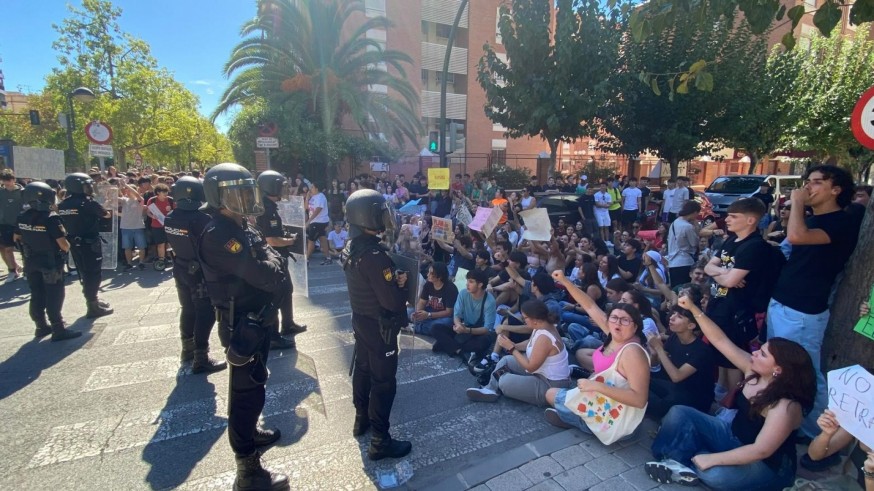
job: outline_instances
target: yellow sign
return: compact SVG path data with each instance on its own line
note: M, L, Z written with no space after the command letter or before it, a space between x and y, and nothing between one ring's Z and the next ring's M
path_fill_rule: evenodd
M449 190L450 180L450 170L447 168L428 168L428 188L434 190Z

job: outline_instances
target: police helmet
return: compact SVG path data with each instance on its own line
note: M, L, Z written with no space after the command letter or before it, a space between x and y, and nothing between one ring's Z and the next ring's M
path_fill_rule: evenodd
M257 184L262 193L267 196L275 197L279 197L283 196L284 188L286 184L286 179L279 173L275 171L269 170L261 173L257 179Z
M184 210L196 210L200 208L205 199L203 185L198 179L188 176L184 176L174 183L171 189L171 195L177 204L177 208Z
M49 211L51 206L55 204L56 192L49 185L44 182L35 181L27 184L22 193L22 198L24 202L29 204L31 208L40 211Z
M64 187L69 194L78 194L93 195L94 191L94 180L86 174L82 173L74 173L67 175L64 181Z
M364 229L379 232L387 232L392 233L396 227L395 222L395 214L389 203L385 199L383 195L372 189L361 189L351 194L346 202L346 218L350 226L350 238L354 238L364 234Z
M254 216L261 215L264 211L261 194L258 190L257 185L250 172L244 167L234 163L224 163L212 167L206 174L204 179L203 190L208 207L217 210L225 208L234 213L242 215Z

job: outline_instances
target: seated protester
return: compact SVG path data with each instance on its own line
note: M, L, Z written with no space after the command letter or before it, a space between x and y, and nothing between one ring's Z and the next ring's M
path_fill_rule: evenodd
M491 267L491 255L485 250L478 250L475 255L475 264L473 269L485 272L489 280L498 275L498 272Z
M619 272L618 257L607 254L601 255L598 264L598 274L599 280L604 287L606 288L609 281L613 279L624 279Z
M474 263L474 258L473 243L470 236L462 235L457 235L451 246L443 241L435 240L434 242L438 247L447 253L451 254L452 258L450 264L451 265L450 276L454 276L458 269L462 268L469 271L473 269Z
M679 306L690 311L710 343L742 371L745 376L734 399L737 412L731 424L687 406L675 406L668 412L652 445L652 452L657 461L646 463L645 470L651 478L661 483L677 482L688 485L704 484L711 489L720 490L782 489L793 484L796 470L795 432L801 425L803 417L812 407L816 389L813 365L809 356L802 346L788 339L773 337L752 355L735 345L717 325L701 311L687 295L679 299Z
M629 239L622 247L622 256L618 257L618 271L621 277L627 281L634 282L640 273L642 262L641 256L642 250L642 245L637 239Z
M656 267L652 268L642 267L637 282L632 285L635 289L643 293L652 305L653 307L657 308L661 305L662 299L662 294L658 287L656 280L657 276L663 283L668 281L667 275L662 261L662 257L657 251L647 251L643 256L644 264L648 261Z
M471 361L480 359L492 345L494 333L495 305L495 300L485 289L487 278L483 271L468 271L466 289L459 292L453 311L453 326L438 325L432 326L432 336L436 339L432 351L446 353L452 356L462 356L468 354L466 361L469 365Z
M607 335L607 340L604 345L595 355L595 374L605 371L616 362L619 374L627 380L629 387L623 388L607 385L594 379L580 378L577 382L577 387L582 391L590 391L606 396L621 404L636 408L645 408L647 404L648 388L650 379L649 360L645 349L639 343L643 337L643 324L638 310L631 305L625 304L617 304L606 314L602 313L601 319L608 327L604 330ZM546 409L545 416L549 423L562 428L577 428L586 433L593 433L584 420L566 406L567 389L550 389L546 395L547 402L554 407ZM580 297L581 303L589 303L584 299L585 294L575 287L559 272L554 272L554 276L575 298ZM627 344L630 349L622 350Z
M598 282L597 268L593 263L589 263L582 266L583 274L582 279L578 286L583 291L591 298L600 309L604 309L607 302L607 296L605 288ZM562 309L561 316L561 322L568 323L589 324L588 316L580 313L583 309L578 305L571 302L564 301L560 303Z
M807 454L802 457L800 462L802 467L815 472L819 472L842 461L839 452L843 449L852 445L853 450L850 452L849 459L853 467L860 470L857 476L859 486L867 491L874 491L874 451L863 443L859 441L839 424L835 415L831 410L826 409L817 420L817 424L822 431L809 445Z
M409 316L414 324L414 333L430 336L435 325L442 325L451 329L453 322L453 311L458 295L458 289L454 283L449 282L448 271L444 262L434 262L428 270L426 283L423 287L414 312Z
M631 285L621 278L614 278L607 282L605 288L605 292L607 300L604 311L612 304L620 303L622 294L632 289Z
M546 406L546 391L552 388L567 388L570 384L567 351L555 327L556 316L542 300L535 299L526 301L521 308L523 319L531 334L529 339L519 342L514 342L504 333L499 334L497 339L500 347L507 350L510 354L501 358L489 379L489 383L481 388L470 388L465 392L471 400L481 402L495 402L501 395L539 406ZM541 275L536 275L535 280L535 288L537 283Z
M342 222L335 222L333 230L328 233L328 237L329 251L328 256L332 258L339 258L341 252L345 246L348 238L348 232L342 228Z
M496 296L496 305L512 305L518 302L519 296L519 290L517 287L521 285L523 281L531 278L526 271L521 268L526 264L528 259L525 254L518 250L510 252L506 267L489 283L488 290ZM509 271L510 269L522 279L518 282L513 280Z

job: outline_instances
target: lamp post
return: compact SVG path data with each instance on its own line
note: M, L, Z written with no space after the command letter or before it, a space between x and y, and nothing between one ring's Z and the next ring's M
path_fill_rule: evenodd
M69 119L67 122L67 132L68 156L72 166L78 165L79 157L74 145L73 136L73 132L75 128L75 118L73 102L74 99L80 102L89 102L95 100L95 95L92 90L85 87L80 87L73 90L66 95L69 109Z

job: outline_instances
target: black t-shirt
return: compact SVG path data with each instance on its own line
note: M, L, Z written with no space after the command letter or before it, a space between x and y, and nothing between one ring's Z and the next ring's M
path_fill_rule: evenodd
M594 202L595 204L594 196L584 193L577 198L578 207L581 208L584 218L589 219L594 219Z
M756 193L751 196L760 200L766 206L766 210L770 210L770 208L774 201L773 195L766 193Z
M704 342L700 336L688 344L683 344L675 334L671 334L668 340L664 342L664 349L671 362L679 369L686 363L696 368L695 372L677 385L695 398L695 408L705 412L709 409L712 398L713 380L713 369L715 365L714 352L712 347ZM663 368L656 376L669 379L667 374Z
M633 276L628 281L635 282L640 273L640 269L642 265L642 258L636 255L633 259L627 259L626 255L622 255L618 257L618 267L624 271L632 273Z
M790 308L808 314L818 314L828 309L828 299L833 283L854 250L858 239L859 228L857 219L842 209L834 212L812 216L806 219L808 230L821 229L829 236L831 243L821 245L793 245L789 259L783 267L772 298Z
M750 272L744 277L745 284L743 288L728 288L715 283L711 291L711 299L708 303L707 315L722 322L726 319L733 319L736 313L740 312L755 313L754 296L764 278L770 247L758 233L754 232L740 242L735 235L730 236L724 243L722 247L714 256L721 258L723 266L728 269L739 268Z
M641 192L641 199L642 201L646 198L651 194L651 190L647 187L645 186L641 186L643 187L639 187L639 188Z
M439 312L449 308L453 308L458 296L458 292L457 288L453 283L445 282L440 290L436 289L432 282L428 281L423 287L420 298L426 301L425 310L432 312Z

